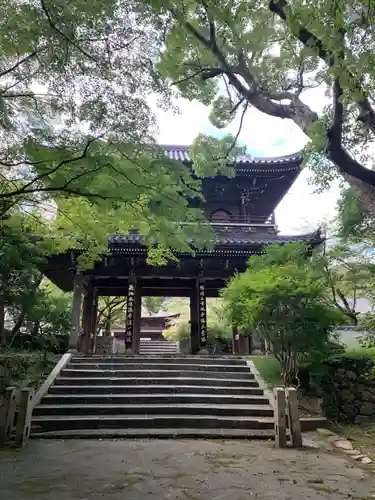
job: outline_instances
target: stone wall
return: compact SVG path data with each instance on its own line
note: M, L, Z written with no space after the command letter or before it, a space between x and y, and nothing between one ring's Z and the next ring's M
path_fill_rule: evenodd
M362 418L375 418L375 360L368 356L348 356L344 355L331 358L323 362L321 373L315 378L322 400L322 407L327 417L335 421L350 422L354 422Z

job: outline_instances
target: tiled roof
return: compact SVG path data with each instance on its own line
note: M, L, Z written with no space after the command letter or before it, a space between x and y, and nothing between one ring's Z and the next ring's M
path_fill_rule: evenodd
M243 246L251 246L264 245L272 243L281 243L279 244L290 243L300 241L310 241L316 239L320 239L317 232L301 235L284 235L261 233L258 234L249 232L238 231L225 234L217 234L216 246L238 245ZM139 234L125 234L123 235L113 235L108 238L109 245L113 248L113 247L132 244L136 246L142 245L145 237ZM189 243L194 244L190 240Z
M245 153L236 156L235 161L235 165L240 167L253 165L266 166L284 165L299 162L301 159L299 153L278 157L255 157ZM177 160L186 163L193 163L189 151L189 146L177 145L160 145L166 152L167 156L171 159Z

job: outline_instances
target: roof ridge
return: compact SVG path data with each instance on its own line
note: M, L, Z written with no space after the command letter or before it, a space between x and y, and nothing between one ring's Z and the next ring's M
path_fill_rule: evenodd
M241 151L235 157L235 162L239 167L242 165L246 166L253 165L272 164L276 165L285 164L292 161L301 161L301 153L299 152L278 156L271 157L265 156L256 156L246 151L246 146L243 146ZM179 160L184 162L191 163L192 161L189 149L190 145L159 144L158 146L165 150L167 156L171 159Z

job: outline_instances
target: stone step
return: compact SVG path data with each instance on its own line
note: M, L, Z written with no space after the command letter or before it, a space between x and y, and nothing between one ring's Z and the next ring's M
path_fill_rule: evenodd
M32 435L36 432L41 432L71 430L83 429L87 430L98 429L153 429L196 429L200 430L205 429L214 429L217 431L221 431L225 429L253 429L270 430L274 428L274 423L273 418L263 417L215 416L203 415L199 414L193 415L180 414L174 415L146 415L142 414L138 415L88 415L84 413L76 415L64 415L34 416L32 422ZM226 431L222 433L226 435Z
M220 358L187 357L175 356L172 357L168 355L158 358L158 356L144 356L139 355L135 356L119 356L95 358L93 357L74 357L69 366L73 363L81 366L102 364L121 365L125 365L137 363L142 364L156 363L160 364L173 365L179 364L188 365L223 365L234 366L232 365L246 366L246 362L242 359Z
M273 417L273 408L268 405L244 405L222 404L184 403L186 404L137 404L133 404L65 404L53 405L41 404L36 407L32 413L36 416L59 416L64 415L68 416L79 415L83 415L87 416L92 415L150 415L154 416L161 415L170 415L189 416L199 415L222 416L252 416Z
M234 405L269 405L268 397L255 395L238 395L216 394L164 394L160 392L155 394L136 394L132 393L126 394L113 394L109 393L105 394L49 394L44 397L42 401L42 405L74 405L99 404L97 405L112 404L126 405L133 404L156 404L160 405L167 404L194 404L196 403Z
M263 389L253 386L244 387L228 386L216 386L210 385L206 386L196 385L163 385L159 384L135 385L62 385L53 385L49 390L49 394L130 394L135 391L139 394L202 394L227 394L231 396L244 395L263 395Z
M168 428L130 429L110 429L100 428L98 429L86 429L39 432L35 432L31 434L31 438L54 439L144 439L148 438L161 439L262 439L270 440L274 439L274 433L272 428L268 429L209 429L211 428L201 429Z
M152 349L148 347L140 347L139 351L141 355L142 354L146 355L146 356L151 354L152 355L156 356L158 354L177 354L178 352L177 348L169 349L171 348L166 349L162 349L160 348L156 349L154 348Z
M223 379L227 378L234 379L250 379L255 377L249 370L243 371L223 371L225 370L217 371L205 370L205 371L190 367L187 367L191 369L166 369L164 370L160 369L151 371L148 369L105 370L95 369L97 370L74 369L66 368L60 373L64 377L95 377L112 378L117 377L121 378L130 377L143 377L147 376L155 378L160 377L201 377L205 379L210 378L219 378Z
M90 386L103 385L123 386L130 385L152 385L156 386L163 385L168 385L172 386L179 385L216 386L237 387L246 387L244 388L258 387L257 381L252 377L243 378L239 379L226 377L221 378L203 377L192 376L188 377L174 376L176 377L168 377L169 371L162 376L157 378L147 372L144 374L149 376L123 377L94 377L92 376L88 377L83 375L78 377L71 375L67 377L59 376L55 382L56 386L73 384Z
M69 363L68 368L71 370L112 370L116 371L123 370L148 370L153 371L164 370L169 367L167 363L153 361L138 362L132 362L134 363L126 362L122 363L100 362L95 363L83 362L78 363L74 362ZM241 365L235 364L221 364L223 365L212 364L202 365L204 364L173 363L173 370L193 370L205 372L215 371L240 372L249 373L249 367L245 364Z
M140 346L146 348L178 348L178 344L174 343L164 342L142 342L141 341Z
M141 343L148 344L153 344L151 345L158 344L167 344L165 345L172 344L176 344L177 346L178 342L177 341L169 340L149 340L141 337L140 340Z
M176 346L151 346L141 345L140 348L143 351L148 351L152 352L155 351L178 352L178 347Z

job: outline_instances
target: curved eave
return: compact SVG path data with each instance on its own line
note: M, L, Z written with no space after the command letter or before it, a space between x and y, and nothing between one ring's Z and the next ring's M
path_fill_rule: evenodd
M236 156L234 162L228 164L235 167L237 175L265 174L270 173L290 173L290 174L299 172L301 168L301 154L297 153L276 157L255 157L244 153ZM189 146L160 145L165 152L168 158L181 162L192 167L193 162L189 150Z
M277 235L273 234L255 235L250 235L245 232L241 238L239 236L235 238L223 235L218 238L213 250L198 250L195 252L199 255L215 254L215 252L225 250L230 251L231 248L251 249L269 244L284 244L303 241L314 246L318 245L324 241L320 230L301 235ZM113 235L108 238L109 247L112 253L128 253L132 251L138 251L142 249L147 251L147 246L143 245L144 236L137 234L127 234L123 235ZM176 252L176 256L191 255L185 252ZM193 249L193 244L190 243Z

